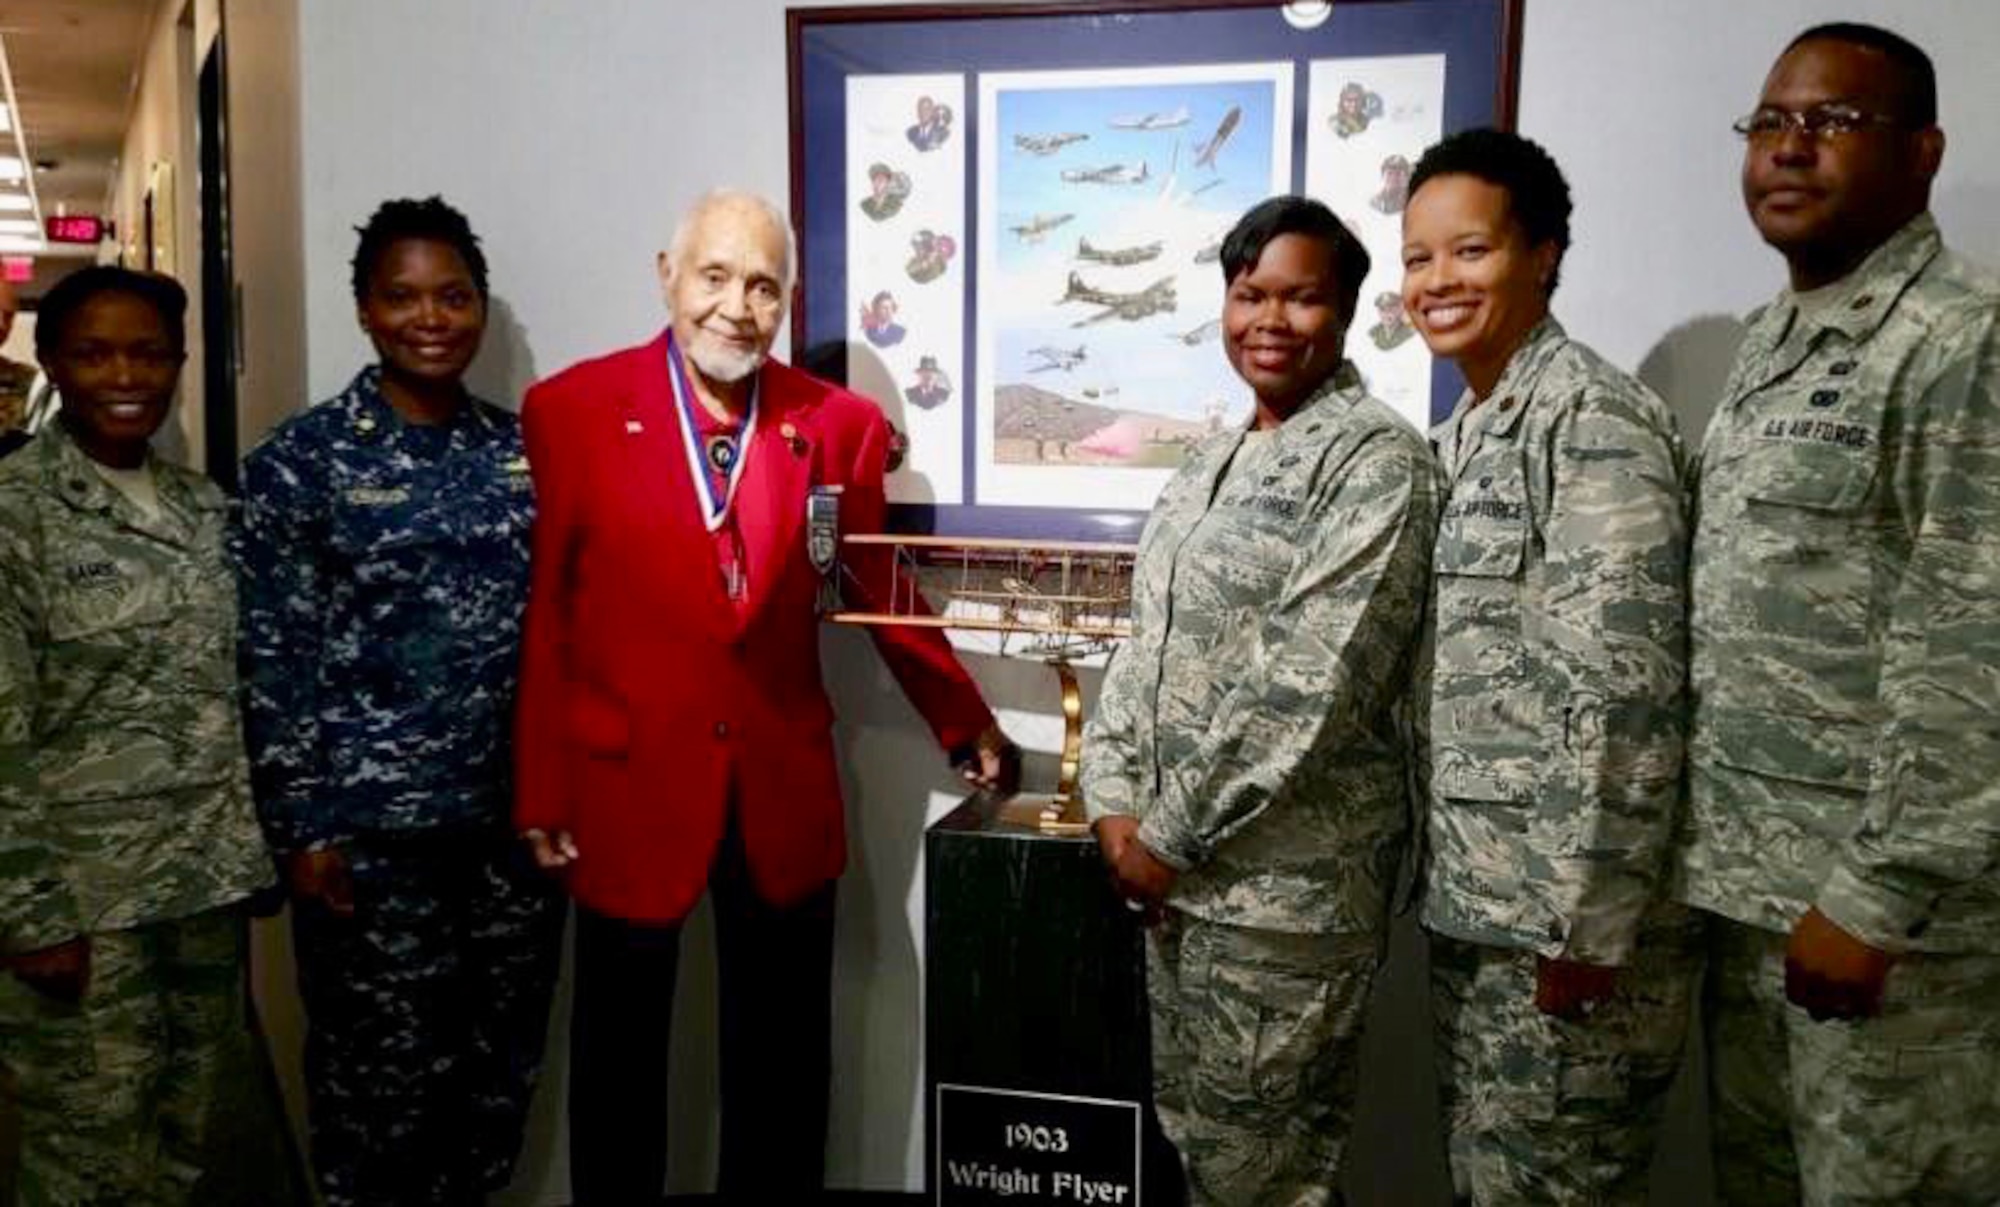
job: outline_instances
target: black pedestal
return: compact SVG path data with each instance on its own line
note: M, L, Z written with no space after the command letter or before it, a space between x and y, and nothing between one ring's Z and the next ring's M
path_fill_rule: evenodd
M1142 929L1112 891L1092 837L1046 835L1003 818L999 801L983 795L969 799L930 829L926 837L927 1175L933 1203L1005 1201L1013 1204L1099 1202L1165 1207L1185 1201L1174 1152L1159 1135L1150 1104L1151 1070ZM1116 1176L1092 1172L1099 1164L1142 1165L1131 1194L1119 1195ZM947 1125L946 1164L939 1155L941 1102ZM1132 1156L1133 1115L1140 1123L1142 1156Z

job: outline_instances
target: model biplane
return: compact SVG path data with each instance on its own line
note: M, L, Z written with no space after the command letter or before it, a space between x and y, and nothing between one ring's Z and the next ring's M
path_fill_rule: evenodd
M1061 682L1065 731L1057 792L1051 796L1021 795L1002 810L1009 819L1054 833L1076 833L1086 828L1076 782L1081 745L1081 697L1071 660L1106 651L1130 634L1132 587L1136 547L1106 543L1048 542L890 534L852 534L841 537L843 579L867 578L867 589L852 592L849 598L869 600L873 610L836 609L827 615L832 622L855 625L904 625L997 633L1002 653L1044 659Z

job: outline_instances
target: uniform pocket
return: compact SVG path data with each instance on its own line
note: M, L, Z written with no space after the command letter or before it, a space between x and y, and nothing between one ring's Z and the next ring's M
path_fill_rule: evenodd
M437 559L448 528L425 501L401 487L354 487L346 491L336 506L328 530L328 542L367 597L396 596L399 604L416 604L421 586L435 577Z
M1868 498L1878 468L1872 436L1864 446L1855 449L1827 446L1789 444L1766 450L1744 463L1744 495L1754 503L1769 508L1792 508L1832 514L1851 513L1860 510Z
M1250 1051L1249 1086L1260 1101L1274 1105L1292 1103L1310 1093L1320 1075L1320 1066L1334 1031L1330 985L1307 977L1289 977L1287 986L1273 986L1283 995L1274 1002L1268 1000L1258 1013L1257 1027Z
M1187 1044L1196 1074L1189 1089L1195 1110L1216 1119L1290 1119L1321 1114L1340 1082L1352 1071L1352 1047L1373 969L1365 946L1334 957L1288 949L1323 948L1326 937L1261 934L1196 922L1183 942L1181 1001Z
M51 592L47 622L50 640L55 643L95 643L120 640L119 634L161 626L171 619L173 612L171 584L161 575L146 572L143 568L106 561L101 580L70 589Z
M1508 774L1488 766L1454 763L1435 768L1432 778L1434 794L1440 798L1477 803L1524 805L1532 801L1536 793L1537 780L1526 774Z
M1458 477L1445 504L1433 560L1438 574L1480 578L1514 578L1523 570L1532 521L1525 471L1519 452L1509 443L1477 455Z
M1435 553L1436 573L1466 577L1511 579L1520 573L1524 562L1527 539L1526 520L1470 519L1460 516L1446 519L1440 527Z
M1297 1101L1309 1090L1333 1029L1329 984L1313 977L1212 956L1203 972L1198 1002L1187 1020L1192 1053L1200 1074L1196 1081L1196 1095L1220 1098L1209 1105L1226 1112L1232 1102L1280 1106Z
M1872 726L1826 719L1731 709L1716 709L1703 727L1703 743L1714 762L1766 778L1837 789L1859 795L1867 791L1872 776L1876 731Z
M1426 824L1425 919L1450 931L1513 933L1523 926L1528 905L1521 858L1533 820L1534 783L1523 776L1503 774L1479 764L1448 763L1437 768L1432 779L1433 800Z

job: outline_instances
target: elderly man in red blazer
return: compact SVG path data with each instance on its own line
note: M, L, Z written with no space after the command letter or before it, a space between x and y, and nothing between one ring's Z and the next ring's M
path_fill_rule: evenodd
M842 532L880 528L889 428L875 404L767 358L791 293L793 262L788 222L767 200L718 191L686 214L658 263L672 325L653 342L573 366L529 390L523 418L538 505L517 724L517 824L543 866L563 876L578 906L569 1103L571 1174L578 1205L655 1202L664 1181L668 1041L681 923L706 888L712 893L720 951L723 1192L815 1192L821 1184L826 1121L834 883L845 862L845 829L818 646L821 575L808 555L808 509L837 511ZM1019 758L937 630L896 627L872 629L881 654L944 747L975 782L1011 791ZM849 567L844 587L852 603L880 591L878 566Z

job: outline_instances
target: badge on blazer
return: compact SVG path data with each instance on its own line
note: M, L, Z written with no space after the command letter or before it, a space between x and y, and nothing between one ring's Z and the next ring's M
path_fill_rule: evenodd
M836 578L839 540L839 506L842 487L838 485L812 487L807 499L806 534L808 555L811 563L821 577L819 606L822 613L837 610L839 603L838 583Z
M909 446L909 440L905 433L891 423L889 427L889 434L885 449L885 472L893 473L901 466L906 458Z

